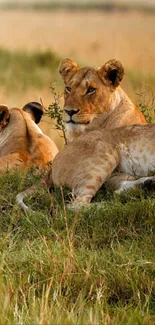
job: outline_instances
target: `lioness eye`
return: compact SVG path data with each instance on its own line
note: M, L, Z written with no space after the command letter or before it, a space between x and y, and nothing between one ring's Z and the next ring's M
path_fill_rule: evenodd
M67 86L66 85L65 90L68 94L69 93L71 92L71 87Z
M91 87L90 86L87 90L86 94L91 94L95 92L97 90L95 88Z

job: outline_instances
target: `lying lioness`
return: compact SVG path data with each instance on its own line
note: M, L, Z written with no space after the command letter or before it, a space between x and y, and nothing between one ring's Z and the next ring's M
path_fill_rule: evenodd
M73 140L72 149L74 155L74 145L77 146L75 140L81 135L80 139L84 139L87 134L83 131L90 130L109 130L123 125L140 124L146 124L146 120L141 112L129 98L120 86L120 83L124 74L124 69L122 63L116 60L111 60L107 62L101 67L96 69L87 67L79 68L76 63L69 59L65 59L61 62L59 70L65 84L64 95L64 120L67 133L67 139L72 142ZM136 186L137 182L133 173L129 174L122 171L123 172L112 174L113 175L107 179L107 184L118 190L123 187L124 182L129 181L128 187L132 182L133 187ZM22 195L18 195L21 207L27 210L27 207L22 204ZM31 190L26 190L24 196L33 193L34 189L32 187ZM60 169L58 165L58 171L54 170L60 174L60 181L63 176L59 171ZM51 179L47 177L47 184L51 184ZM62 169L63 160L60 165ZM61 158L61 153L57 156ZM69 158L69 164L71 163L70 158ZM56 157L56 161L60 158Z
M85 205L90 203L92 198L98 190L110 177L113 171L116 169L121 172L138 178L141 177L133 182L123 182L118 190L119 193L127 187L128 188L142 184L149 179L153 179L153 176L148 175L155 175L155 125L148 124L146 125L140 125L126 126L106 131L101 128L99 130L89 131L85 132L84 136L82 135L72 142L67 145L55 158L52 165L52 169L47 178L47 186L54 184L59 187L65 185L71 189L75 198L72 204L72 208L79 208L79 206Z
M112 172L116 169L124 175L124 173L134 177L134 181L123 181L117 191L119 193L124 190L132 187L136 187L144 183L149 180L155 180L155 149L154 145L155 139L155 124L149 124L145 125L140 125L126 126L110 130L103 130L101 127L99 130L87 131L75 140L71 142L61 151L57 154L53 161L52 168L46 176L45 181L48 187L55 185L59 187L64 185L71 189L72 193L75 198L71 206L74 209L78 210L81 206L88 205L93 197L101 186L111 177ZM24 210L28 210L28 207L24 204L23 199L26 196L34 192L34 186L17 195L17 202Z
M13 170L16 168L21 171L33 166L37 166L46 168L48 163L53 160L58 151L58 150L54 142L47 136L42 133L41 129L37 126L43 114L43 110L41 105L36 102L31 102L24 106L23 109L15 108L9 108L4 105L0 105L0 172L4 172L8 169Z
M121 81L124 75L124 68L121 62L114 59L107 62L99 68L95 68L87 67L79 68L75 62L69 59L63 59L60 64L59 71L64 82L64 114L63 118L65 123L66 133L68 141L73 141L87 129L97 129L100 127L107 130L126 125L141 124L146 124L146 120L141 112L131 100L120 86ZM134 179L131 175L115 173L111 177L106 184L112 186L115 190L120 186L121 182Z

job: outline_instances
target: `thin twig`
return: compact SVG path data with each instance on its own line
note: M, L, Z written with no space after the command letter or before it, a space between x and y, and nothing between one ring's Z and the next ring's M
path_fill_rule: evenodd
M57 130L61 130L63 134L63 139L64 137L65 144L67 144L67 138L65 133L65 129L63 121L63 111L60 107L59 105L61 96L55 92L55 89L52 84L50 88L54 99L54 102L50 105L49 106L45 113L48 116L56 121L56 125L55 126Z

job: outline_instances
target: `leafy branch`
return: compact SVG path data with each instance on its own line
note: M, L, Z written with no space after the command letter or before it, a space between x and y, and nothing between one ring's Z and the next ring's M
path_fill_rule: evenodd
M55 89L53 85L52 84L50 88L53 96L53 98L54 100L52 104L50 104L48 108L45 112L46 115L52 119L54 119L56 123L55 126L57 130L61 130L63 134L63 139L64 137L65 144L67 144L67 140L65 132L65 128L63 120L63 109L60 108L60 104L59 106L61 96L55 92Z
M149 123L154 123L155 107L155 95L154 95L152 90L146 85L144 85L139 91L136 95L138 96L138 106L145 117L146 121Z

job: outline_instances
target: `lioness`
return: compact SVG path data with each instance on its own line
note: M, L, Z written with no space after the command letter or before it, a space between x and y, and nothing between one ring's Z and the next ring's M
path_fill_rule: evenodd
M88 204L97 191L110 177L116 166L120 172L136 177L142 177L134 181L122 182L119 192L125 188L129 188L137 185L142 184L147 180L153 179L153 176L148 176L155 174L155 149L154 145L155 141L155 125L148 124L146 125L140 125L126 126L110 130L105 130L102 128L92 131L86 131L84 136L82 135L72 142L71 142L61 151L58 154L53 161L52 169L47 177L47 185L55 184L57 187L65 185L71 189L75 197L72 206L74 208L78 208L82 205Z
M64 59L60 64L59 71L65 84L64 95L64 119L68 141L71 141L81 134L88 126L93 121L97 128L100 124L105 129L111 129L125 125L140 124L146 124L146 121L141 112L134 104L119 85L124 75L124 69L122 63L116 60L111 60L107 62L101 67L96 69L88 67L78 68L76 63L69 59Z
M76 63L69 59L64 59L60 64L59 71L65 84L64 97L64 119L67 138L69 142L75 139L87 129L97 129L101 127L104 129L110 129L126 125L139 124L146 124L146 120L141 112L129 98L127 95L119 85L124 75L124 69L122 63L116 60L110 60L101 67L96 69L87 67L79 68ZM115 190L120 187L122 181L134 180L133 176L125 174L113 173L107 184L113 187Z
M64 149L57 154L52 163L52 168L45 177L44 181L48 187L54 184L58 187L65 185L72 190L73 197L75 198L70 207L73 209L77 210L82 206L88 205L93 197L101 186L110 178L112 173L116 168L120 173L127 174L135 179L132 181L123 181L117 191L119 193L125 189L138 186L144 184L149 181L155 181L155 149L154 145L155 139L155 124L149 124L145 125L139 125L125 126L118 128L109 130L105 130L101 127L97 130L88 130L76 139L68 144ZM29 210L23 201L24 197L34 192L34 185L32 187L17 195L17 202L21 208L28 211Z
M64 99L64 114L63 118L66 126L67 138L69 142L73 141L72 148L74 154L74 144L76 147L76 142L73 140L79 137L86 130L102 130L111 129L125 125L137 124L146 124L146 120L138 108L133 103L119 85L124 75L124 69L120 61L111 60L106 63L100 68L96 69L90 68L85 68L79 69L76 63L68 59L64 59L60 64L59 70L65 84ZM126 173L121 170L121 173L112 174L112 177L108 178L107 184L112 186L116 191L123 187L124 183L126 187L131 186L131 179L133 187L137 185L137 180L135 180L135 175ZM23 202L23 197L31 193L35 190L31 188L18 195L17 200L18 204L24 209L28 209ZM60 177L60 184L63 177L59 171L62 167L63 163L63 159L60 164L61 168L57 170L55 168L56 175L59 173ZM50 185L51 179L47 177L46 180L47 185ZM55 158L61 160L61 153ZM83 138L85 138L85 134L83 134Z
M0 105L0 172L5 172L7 169L12 170L16 168L21 171L33 166L47 167L48 162L52 161L56 154L57 154L58 150L54 142L50 138L43 134L41 130L37 125L41 118L43 114L43 110L41 105L36 102L32 102L25 105L23 109L15 108L9 108L4 105Z

